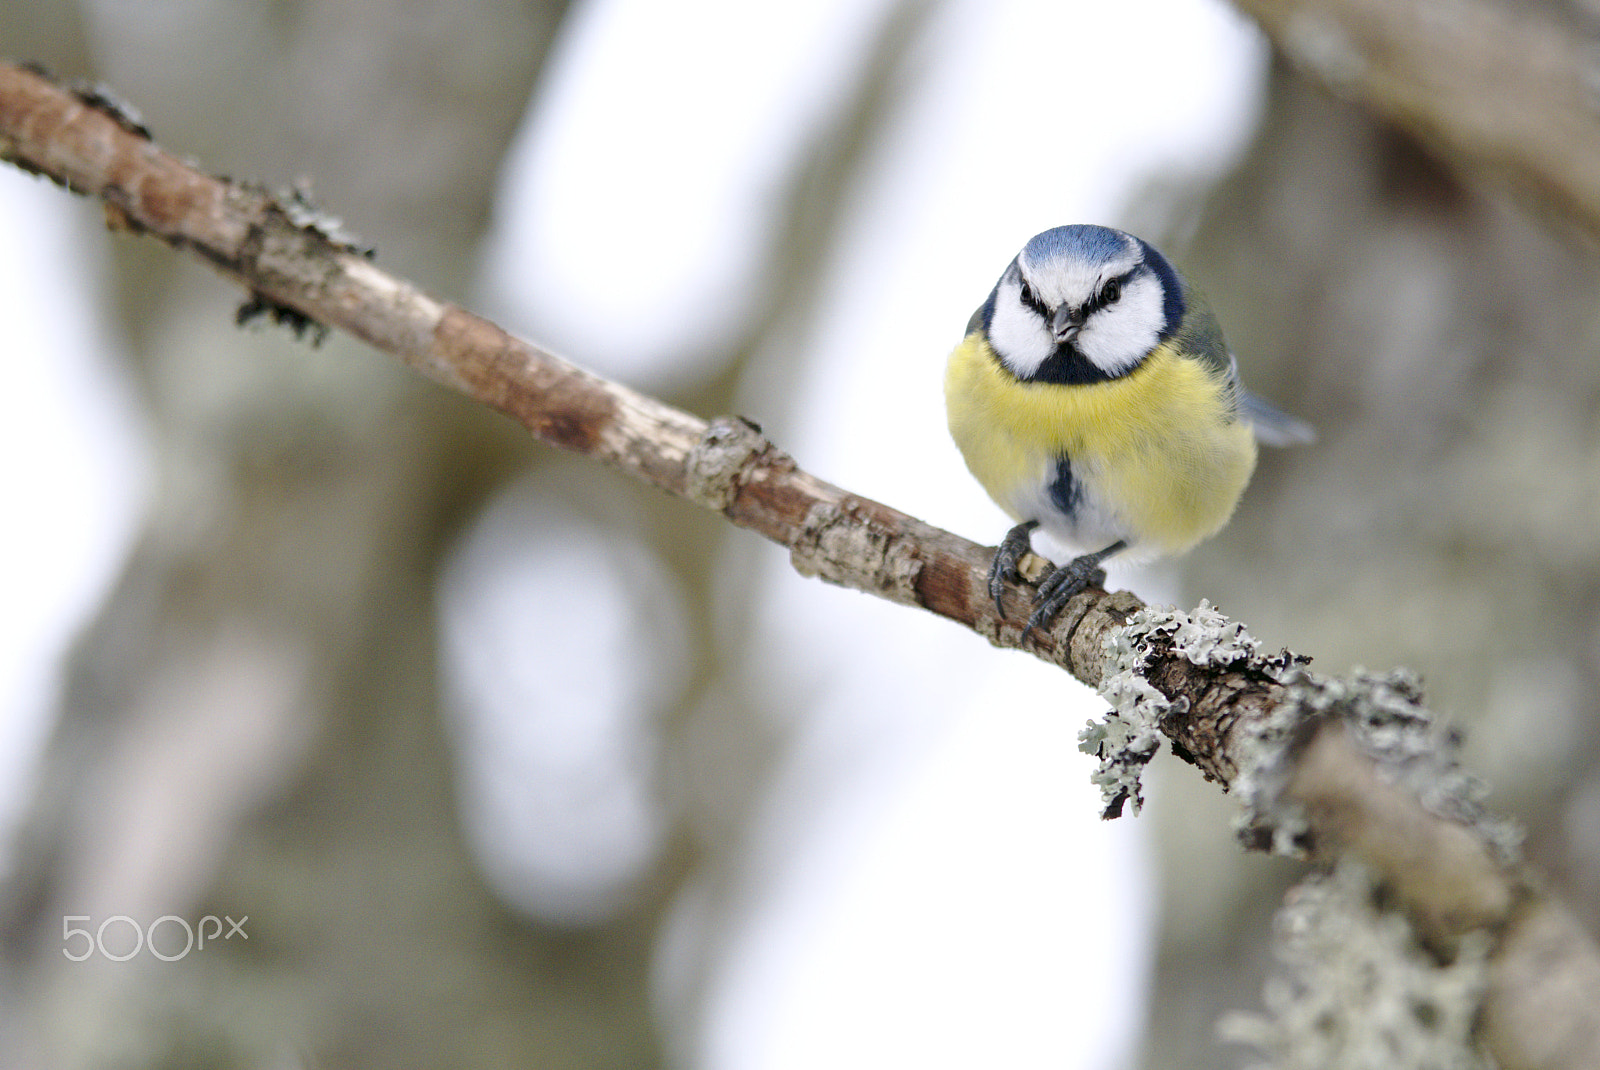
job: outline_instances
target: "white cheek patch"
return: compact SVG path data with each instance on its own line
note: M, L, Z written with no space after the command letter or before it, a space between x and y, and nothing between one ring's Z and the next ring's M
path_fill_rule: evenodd
M1005 366L1019 378L1030 378L1055 350L1055 343L1044 320L1035 312L1021 303L1020 284L1008 279L1000 284L988 334L990 343Z
M1077 340L1077 346L1087 359L1108 375L1116 376L1133 369L1156 344L1165 321L1164 296L1160 281L1148 271L1140 271L1125 283L1119 301L1098 310L1088 318Z

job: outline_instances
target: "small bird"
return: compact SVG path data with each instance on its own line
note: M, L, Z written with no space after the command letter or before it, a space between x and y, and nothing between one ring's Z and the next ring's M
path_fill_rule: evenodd
M1182 553L1220 530L1231 516L1256 463L1256 442L1288 446L1312 441L1312 428L1242 389L1235 361L1209 304L1156 248L1132 234L1098 225L1072 225L1046 230L1028 241L972 318L948 362L944 387L950 431L972 473L998 505L1016 521L994 553L987 586L1002 617L1004 583L1020 579L1018 566L1036 528L1084 553L1042 578L1023 635L1048 626L1068 600L1091 583L1103 581L1102 561L1119 554L1142 559Z

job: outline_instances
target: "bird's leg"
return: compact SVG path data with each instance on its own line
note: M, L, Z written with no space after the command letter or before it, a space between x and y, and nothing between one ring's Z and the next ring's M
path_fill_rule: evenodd
M1022 556L1031 551L1031 533L1038 525L1038 520L1029 520L1016 525L1009 530L997 548L988 573L988 587L1000 618L1006 619L1002 601L1005 583L1009 580L1016 581L1021 579L1018 564Z
M1034 629L1047 630L1055 617L1072 597L1092 584L1104 583L1105 575L1099 564L1105 559L1127 548L1126 541L1119 540L1101 550L1080 556L1056 568L1042 579L1036 592L1033 610L1019 640L1023 643Z

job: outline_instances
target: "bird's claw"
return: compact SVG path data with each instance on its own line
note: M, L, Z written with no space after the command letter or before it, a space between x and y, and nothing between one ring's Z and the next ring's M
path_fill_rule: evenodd
M1103 555L1089 553L1054 569L1042 578L1035 593L1034 606L1019 639L1019 645L1025 641L1034 630L1048 631L1055 618L1071 598L1091 586L1104 584L1106 575L1099 563Z
M1009 530L996 550L988 574L988 589L1001 619L1006 619L1003 603L1003 596L1006 582L1022 579L1018 566L1023 555L1031 552L1031 533L1038 525L1038 521L1026 521L1016 525Z
M1106 576L1100 562L1127 548L1126 542L1120 540L1099 551L1080 556L1059 567L1052 567L1039 581L1033 600L1033 608L1019 639L1020 646L1034 630L1046 631L1071 598L1091 586L1104 584ZM1018 566L1023 555L1031 551L1031 533L1038 525L1038 521L1023 521L1010 529L995 552L988 575L988 587L1000 618L1005 619L1003 596L1006 582L1022 579Z

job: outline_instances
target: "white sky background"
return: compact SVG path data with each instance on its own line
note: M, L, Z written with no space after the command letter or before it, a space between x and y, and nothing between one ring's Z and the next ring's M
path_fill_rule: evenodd
M733 534L726 555L727 598L758 603L748 665L755 691L808 697L787 763L753 824L740 918L726 918L726 889L688 888L662 939L658 969L667 1024L683 1065L712 1070L984 1065L1116 1068L1132 1058L1151 944L1150 874L1135 822L1101 823L1075 732L1102 704L1027 656L1001 653L933 618L795 577L781 551ZM1265 49L1233 12L1213 0L1165 0L1119 5L1050 0L950 0L918 47L917 79L861 188L847 191L845 239L824 286L823 315L769 358L800 362L798 398L768 399L754 381L739 405L813 473L983 541L995 541L1008 523L966 473L943 425L944 357L1010 257L1036 231L1066 222L1114 222L1127 197L1152 178L1205 180L1222 172L1250 134L1264 78ZM487 286L510 322L596 369L651 390L695 380L694 352L711 350L751 307L761 242L775 222L782 180L860 66L885 0L752 5L733 0L591 0L569 20L505 175ZM685 1026L686 982L711 957L706 1018ZM599 676L627 671L625 652L613 663L575 667L567 656L544 671ZM501 843L520 809L490 823ZM548 639L531 632L512 644L524 653ZM525 589L517 602L555 596Z
M783 553L747 534L727 538L727 598L758 601L750 671L759 687L812 698L792 730L795 748L753 824L743 916L729 926L706 887L688 889L661 939L661 1000L683 1065L714 1070L905 1066L1120 1067L1136 1042L1149 945L1150 874L1134 820L1101 824L1075 732L1101 705L1058 673L929 617L794 576ZM778 402L752 386L740 405L812 472L984 542L996 541L1007 522L966 473L943 425L943 359L1007 261L1034 231L1066 222L1109 222L1148 178L1218 174L1248 137L1264 73L1263 47L1217 0L1109 4L1054 0L949 0L919 47L920 76L860 188L847 191L847 219L824 292L825 315L771 359L801 361L798 395ZM486 278L512 323L584 363L649 390L695 380L692 353L738 325L761 281L751 276L785 176L857 71L886 0L748 4L735 0L591 0L574 10L508 171ZM575 924L597 917L652 854L648 726L681 684L659 637L685 627L670 578L644 547L623 541L552 562L592 518L558 517L532 537L527 488L515 488L492 507L446 571L446 642L484 657L453 668L472 834L492 883L533 913ZM39 523L0 525L7 610L0 647L0 828L7 828L25 792L65 646L112 578L134 527L144 479L139 429L98 318L83 207L45 183L0 167L0 311L13 342L0 459L11 501ZM520 607L558 596L566 569L611 575L616 598L587 605L595 642L555 644ZM610 709L574 711L562 681L617 679ZM684 979L711 955L706 1019L683 1025ZM533 765L545 797L517 795ZM516 837L507 829L555 829L567 838ZM553 663L527 665L529 651L559 651ZM624 596L653 590L649 612Z
M12 827L33 786L34 767L44 744L67 645L104 595L134 532L145 484L145 446L111 331L104 330L100 282L106 254L99 209L11 166L0 165L0 322L5 323L7 389L0 393L0 485L5 488L7 519L0 527L0 585L5 605L0 617L0 875L8 864Z

